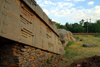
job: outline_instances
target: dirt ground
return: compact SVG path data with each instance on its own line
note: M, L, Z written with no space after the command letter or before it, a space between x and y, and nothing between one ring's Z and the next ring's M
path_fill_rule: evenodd
M86 58L84 59L73 63L68 67L77 67L77 65L80 65L80 67L100 67L100 56L95 56L93 57Z
M80 65L80 67L100 67L100 56L92 56L94 57L85 58L81 60L75 62L71 64L70 65L70 66L67 67L78 67L77 65ZM59 56L55 58L47 64L46 64L40 67L66 67L68 66L59 66L59 64L57 63L61 62L66 64L68 61L65 61L63 57L61 56Z

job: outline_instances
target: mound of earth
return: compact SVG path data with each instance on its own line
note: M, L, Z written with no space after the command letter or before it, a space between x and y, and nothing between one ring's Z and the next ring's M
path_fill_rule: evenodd
M96 56L87 58L84 59L73 63L68 67L78 67L77 65L81 65L79 67L96 67L100 67L100 56Z

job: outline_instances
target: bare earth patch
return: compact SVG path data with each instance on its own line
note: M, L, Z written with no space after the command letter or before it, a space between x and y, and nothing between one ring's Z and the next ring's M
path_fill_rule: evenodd
M93 57L86 58L84 59L73 63L68 67L77 67L77 65L80 65L80 67L100 67L100 56L95 56Z

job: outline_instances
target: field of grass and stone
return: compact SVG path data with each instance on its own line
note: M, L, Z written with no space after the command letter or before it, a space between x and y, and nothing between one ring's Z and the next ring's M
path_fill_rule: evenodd
M57 57L52 59L52 60L42 66L45 67L70 67L68 66L73 67L73 66L74 65L70 66L71 64L76 62L84 60L82 61L85 62L85 64L88 64L89 63L90 65L91 67L93 66L91 66L92 64L96 65L95 64L87 61L85 58L94 57L92 58L96 57L97 58L93 60L99 59L100 59L99 55L100 57L100 35L74 35L74 37L78 40L74 42L69 42L65 48L66 53L65 54L61 56L57 56ZM89 47L85 47L81 46L85 43L86 44L95 44L98 46ZM100 61L99 63L100 60L98 60L97 62L96 60L96 63L100 64ZM76 67L78 63L76 63L77 64L74 64ZM89 65L87 65L87 66L84 67L88 67ZM82 41L79 40L82 39ZM79 63L82 64L80 62Z

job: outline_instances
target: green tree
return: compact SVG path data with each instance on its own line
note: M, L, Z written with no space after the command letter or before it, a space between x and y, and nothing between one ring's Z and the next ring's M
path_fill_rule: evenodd
M56 25L58 29L63 29L67 30L67 27L64 25L62 25L58 23Z
M73 23L75 24L72 24L73 29L74 28L78 26L80 24L76 23Z
M91 23L87 22L84 22L84 26L82 26L86 29L84 31L85 33L88 32L88 25Z
M96 23L100 25L100 20L97 20Z
M65 25L67 29L68 30L72 32L72 24L69 24L68 21Z
M77 33L82 33L86 30L85 29L82 25L78 25L78 26L74 28L74 32Z
M80 25L83 25L84 23L84 19L80 20L82 21L79 21Z
M100 33L100 25L96 23L92 23L88 25L88 29L89 33Z

